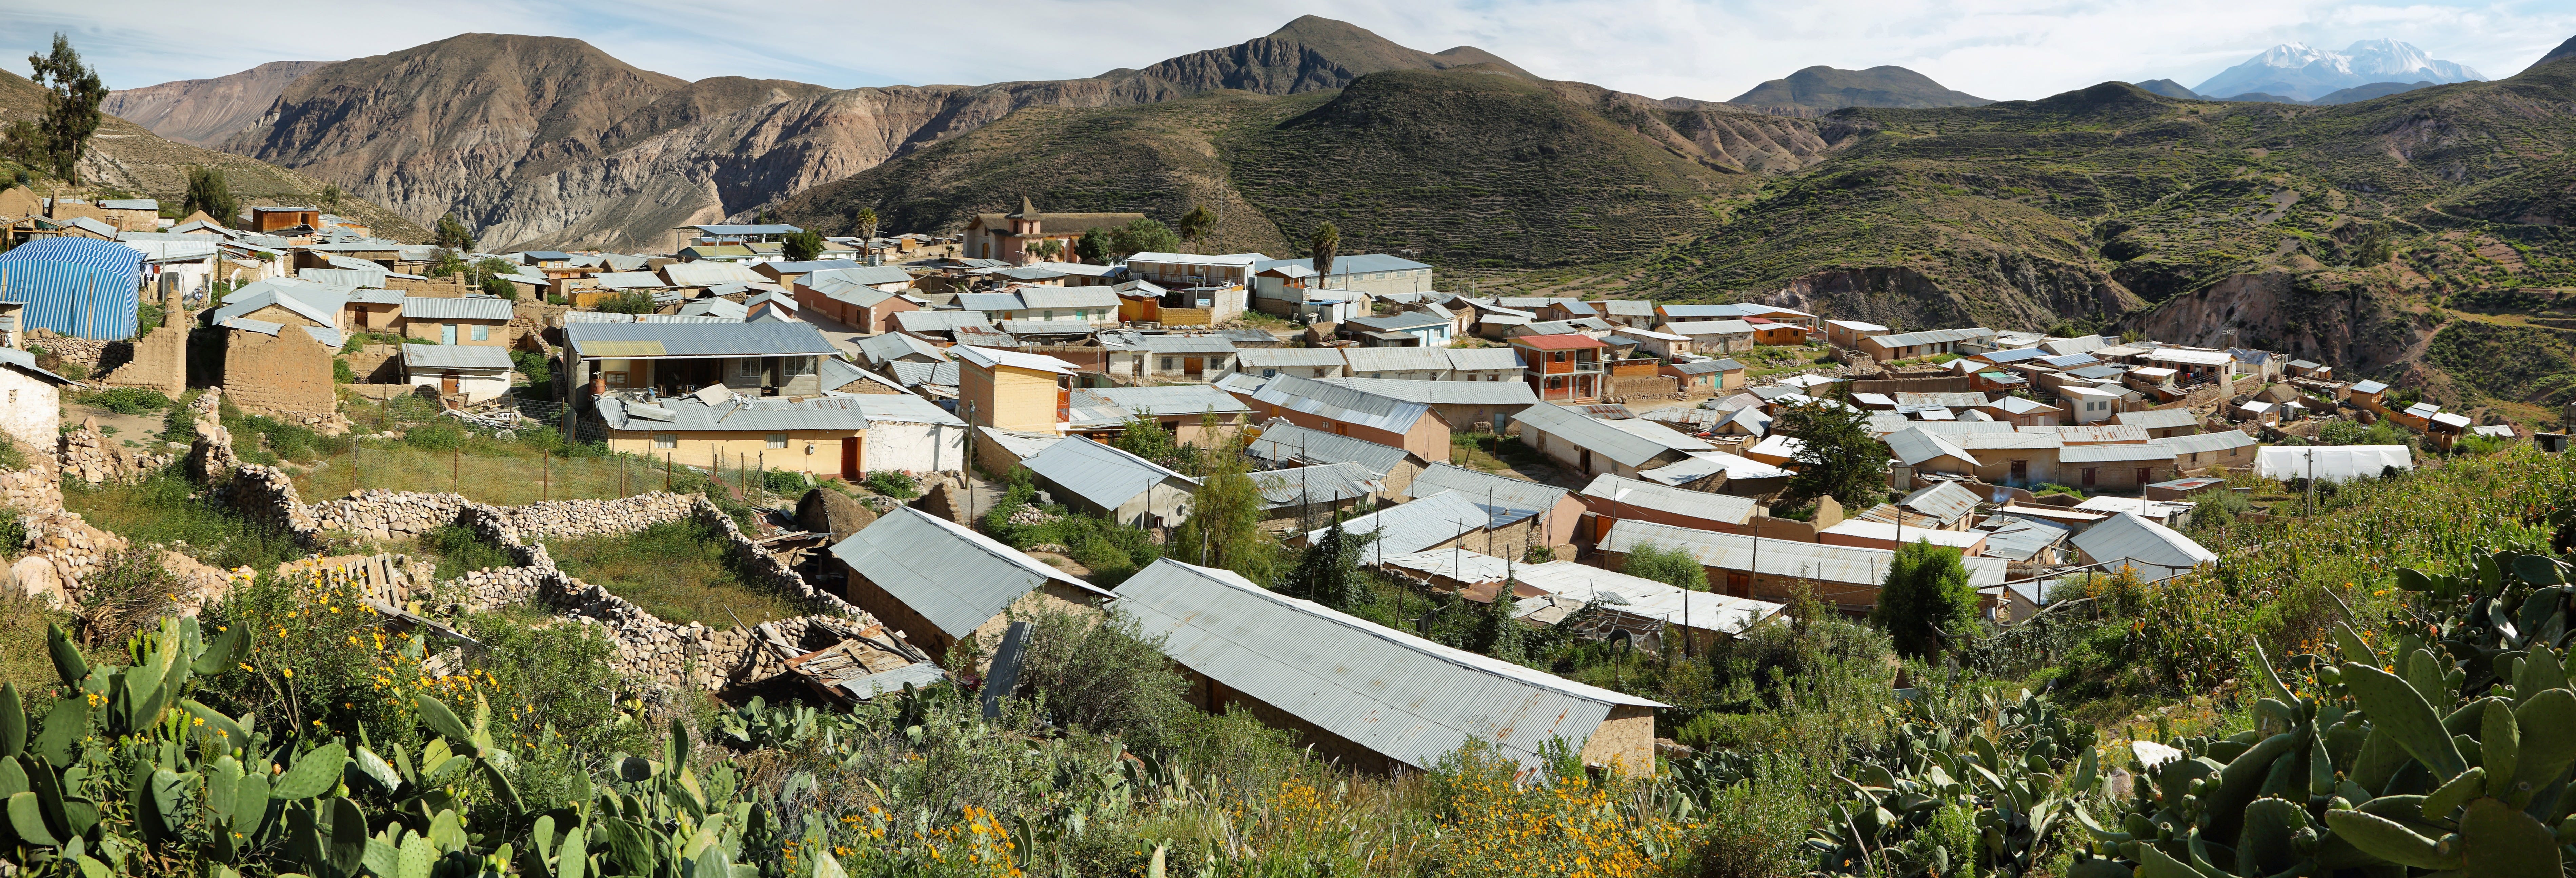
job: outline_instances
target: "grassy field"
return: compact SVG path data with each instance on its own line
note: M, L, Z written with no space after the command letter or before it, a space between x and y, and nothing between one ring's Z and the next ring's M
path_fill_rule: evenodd
M75 480L64 483L64 506L69 511L80 513L88 523L137 543L187 544L177 549L205 563L227 569L245 564L261 570L306 554L284 532L259 526L204 501L198 488L175 467L154 473L138 484L89 487Z
M633 535L546 541L549 552L562 571L630 600L665 621L675 623L699 622L720 628L797 616L797 608L786 598L745 583L728 562L712 530L694 520L659 524Z
M309 503L346 496L351 490L370 489L428 492L455 492L475 501L499 505L521 505L547 499L613 498L663 489L665 480L662 469L630 456L564 457L527 444L476 437L451 450L430 450L396 441L366 440L328 460L327 464L294 474L298 491Z

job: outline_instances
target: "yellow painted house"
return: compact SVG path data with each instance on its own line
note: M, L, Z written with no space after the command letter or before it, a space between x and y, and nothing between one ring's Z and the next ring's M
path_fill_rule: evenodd
M1049 356L959 344L951 350L959 363L959 414L975 427L995 427L1006 430L1063 434L1070 417L1070 395L1078 368L1073 363Z

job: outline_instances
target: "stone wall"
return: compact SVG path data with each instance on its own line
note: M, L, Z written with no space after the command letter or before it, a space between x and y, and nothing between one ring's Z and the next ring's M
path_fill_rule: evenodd
M59 437L56 455L61 464L63 477L80 479L92 485L104 483L132 483L168 464L175 456L169 453L126 449L116 440L101 434L92 418L80 427Z
M94 373L103 368L114 368L130 360L132 355L132 343L125 340L103 340L61 335L44 328L36 328L25 332L25 341L29 349L40 348L68 363L77 363Z

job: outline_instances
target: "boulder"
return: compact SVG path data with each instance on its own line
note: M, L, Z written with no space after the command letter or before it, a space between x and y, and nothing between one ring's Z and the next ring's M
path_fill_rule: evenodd
M795 515L799 525L809 532L829 532L834 543L847 538L875 521L877 516L855 498L835 490L819 487L808 491L798 502Z
M52 563L43 557L29 556L20 559L5 570L5 574L10 581L6 585L13 593L46 601L56 606L67 604L67 597L63 584Z

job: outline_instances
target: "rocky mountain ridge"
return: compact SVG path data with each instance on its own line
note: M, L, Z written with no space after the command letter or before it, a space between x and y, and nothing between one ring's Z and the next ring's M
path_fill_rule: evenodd
M2249 93L2261 93L2309 101L2337 91L2378 83L2408 83L2423 81L2439 84L2486 80L2484 74L2455 62L2434 59L2417 47L2388 38L2360 40L2340 52L2318 49L2295 42L2272 47L2237 65L2224 70L2191 90L2199 94L2225 99Z

